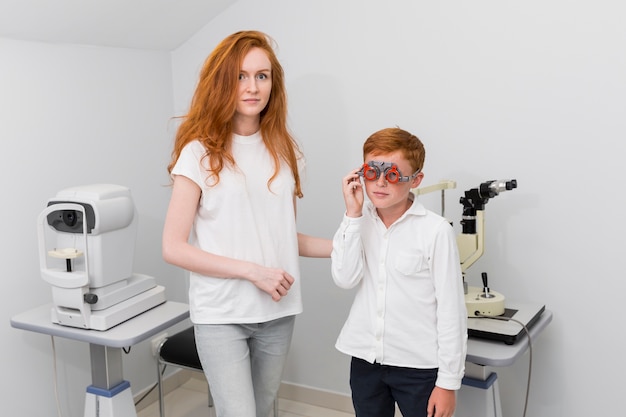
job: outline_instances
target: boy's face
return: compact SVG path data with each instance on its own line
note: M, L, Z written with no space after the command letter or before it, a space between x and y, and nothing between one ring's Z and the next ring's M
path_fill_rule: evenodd
M408 181L392 183L388 181L382 172L378 179L373 180L363 179L367 195L370 200L380 213L382 210L386 212L396 212L400 214L407 210L410 205L408 200L408 196L412 188L416 188L420 183L423 177L423 173L419 172L416 176ZM372 161L388 162L396 165L398 170L402 176L411 176L414 172L408 160L406 160L401 151L397 151L387 154L366 154L364 163Z

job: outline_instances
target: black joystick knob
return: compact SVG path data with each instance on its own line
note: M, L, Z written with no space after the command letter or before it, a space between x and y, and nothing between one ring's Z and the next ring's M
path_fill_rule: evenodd
M490 290L488 284L488 279L487 274L488 273L484 272L480 275L482 276L483 288L483 294L481 294L481 297L486 298L492 298L496 297L494 295L490 293Z
M95 294L90 293L86 293L85 295L84 293L84 300L86 303L91 305L97 303L98 301L98 296Z

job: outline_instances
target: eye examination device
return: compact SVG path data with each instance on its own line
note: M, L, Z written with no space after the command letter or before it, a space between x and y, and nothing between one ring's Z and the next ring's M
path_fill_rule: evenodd
M58 192L56 196L48 200L47 206L38 216L38 237L41 278L52 286L53 306L51 310L51 318L54 323L66 326L104 331L166 301L164 287L157 285L153 277L133 273L133 265L138 216L129 188L111 184L96 184L69 188Z
M467 286L466 277L466 272L484 253L484 210L488 201L503 192L517 188L517 182L514 178L509 180L492 180L481 183L478 187L467 190L460 199L463 209L461 222L462 232L457 235L457 241L465 294L465 300L468 316L468 335L504 341L506 343L514 343L518 336L522 333L519 325L505 321L490 321L480 320L479 317L499 317L514 318L529 327L536 322L546 307L542 305L524 305L511 301L507 301L505 296L498 292L492 290L489 285L487 272L481 273L482 287ZM412 190L414 194L418 195L441 190L442 215L444 215L445 207L444 193L446 189L456 188L456 182L446 180L433 185Z
M463 232L457 236L457 242L464 281L466 306L468 310L468 317L485 316L499 316L505 313L505 297L501 294L490 290L488 284L487 273L482 273L483 288L467 287L465 276L466 270L484 254L484 214L485 204L492 198L505 191L517 188L517 181L513 179L500 181L488 181L481 184L477 187L466 191L459 201L463 206L463 214L461 222Z

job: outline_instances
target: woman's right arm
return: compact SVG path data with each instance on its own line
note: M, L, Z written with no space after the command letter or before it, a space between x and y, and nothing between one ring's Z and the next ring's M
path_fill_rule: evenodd
M175 175L172 189L172 193L164 224L162 247L163 258L167 262L193 272L208 276L222 278L239 278L249 280L260 289L272 296L275 301L279 301L281 297L286 295L294 280L292 276L285 271L274 268L268 268L251 262L239 260L210 253L188 243L189 237L195 218L202 191L197 184L187 177L180 175Z

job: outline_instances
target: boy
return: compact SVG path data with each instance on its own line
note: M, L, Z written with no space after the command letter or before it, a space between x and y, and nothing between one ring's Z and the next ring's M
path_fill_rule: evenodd
M410 190L419 186L423 178L424 146L417 137L399 128L387 128L372 134L363 145L364 165L345 176L342 185L346 209L343 220L333 239L332 273L335 283L342 288L358 288L348 318L337 340L336 349L352 357L350 376L353 402L357 417L394 417L396 402L404 417L451 417L455 408L455 390L459 389L464 371L467 335L466 314L458 252L453 229L444 218L424 208ZM369 201L365 205L361 175Z

